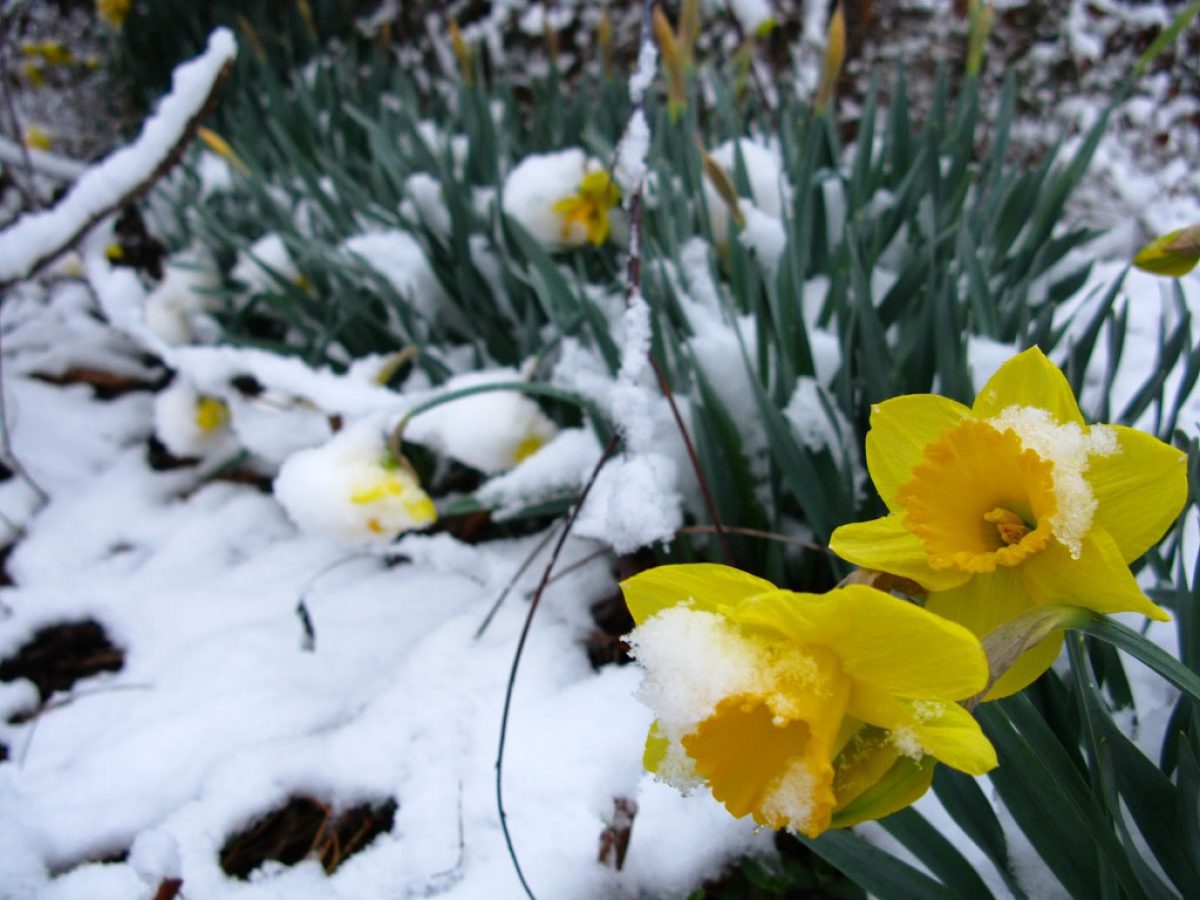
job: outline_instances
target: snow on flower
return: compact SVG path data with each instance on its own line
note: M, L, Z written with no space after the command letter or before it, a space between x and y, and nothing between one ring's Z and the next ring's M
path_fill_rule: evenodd
M400 533L429 525L437 519L435 507L406 461L394 458L387 445L386 432L376 421L366 420L344 429L323 445L298 452L286 461L274 483L274 494L300 529L348 545L384 545L395 539Z
M229 407L222 398L200 393L184 379L177 377L169 386L157 394L154 404L155 430L159 439L170 452L179 457L210 457L234 447L236 442L230 429Z
M556 427L533 400L515 390L495 390L463 396L425 410L414 416L405 428L405 438L427 446L485 474L493 474L507 470L539 450L557 431ZM496 369L463 374L450 379L439 390L445 394L494 384L519 382L523 377L514 369Z
M195 339L195 319L212 306L218 286L211 263L204 250L196 249L175 255L166 265L163 280L145 299L145 321L147 326L169 344L176 345L189 343Z
M599 246L607 240L611 231L611 212L620 200L620 192L602 165L596 160L588 158L582 149L572 148L560 152L526 157L508 175L503 188L503 209L539 242L551 249L573 248L588 243Z
M1133 612L1164 621L1169 616L1143 594L1127 565L1156 543L1178 514L1186 498L1186 455L1145 433L1124 426L1087 426L1064 375L1035 347L1007 361L984 386L971 409L937 395L906 395L875 405L866 442L867 467L890 514L874 521L844 525L832 534L831 549L855 564L909 578L931 592L925 606L982 636L1037 604L1070 603L1102 613ZM1006 696L1028 685L1052 663L1063 641L1059 631L1027 652L992 688L987 699Z
M997 764L994 750L971 715L955 702L981 691L989 674L981 645L967 629L874 588L854 585L819 595L791 592L732 568L712 563L653 568L621 583L626 600L637 626L627 639L645 674L638 696L657 716L646 742L644 764L661 779L685 791L704 783L736 818L750 814L758 824L775 829L786 828L814 837L826 830L884 816L915 801L928 788L936 760L978 776Z

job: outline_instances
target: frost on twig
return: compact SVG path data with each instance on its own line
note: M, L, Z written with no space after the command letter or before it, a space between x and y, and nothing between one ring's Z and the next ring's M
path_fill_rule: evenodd
M82 174L65 197L49 210L27 213L0 234L0 289L28 277L62 253L98 221L146 192L176 164L211 103L219 84L230 70L238 48L230 30L222 28L212 32L205 54L178 67L173 74L171 92L164 98L132 144L114 152Z

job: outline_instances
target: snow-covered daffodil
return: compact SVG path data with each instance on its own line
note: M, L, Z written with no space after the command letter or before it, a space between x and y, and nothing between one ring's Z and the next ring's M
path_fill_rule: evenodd
M572 248L588 243L599 246L608 240L612 231L612 219L620 199L620 190L599 162L588 158L580 148L573 148L559 152L526 157L508 174L503 187L503 209L540 243L552 250Z
M621 193L605 170L591 171L584 176L575 193L560 200L552 206L552 210L562 216L562 237L564 241L582 230L588 242L596 246L602 245L607 240L610 231L609 212L619 201Z
M867 468L890 514L874 521L845 525L833 533L830 548L851 563L911 579L930 592L925 608L962 624L981 637L1037 604L1071 604L1101 613L1134 612L1163 621L1169 616L1142 593L1128 566L1155 543L1178 515L1186 496L1185 454L1145 433L1122 426L1086 424L1064 375L1035 347L1008 360L987 383L971 408L937 395L905 395L875 405L866 442ZM1006 696L1023 688L1049 667L1059 651L1063 636L1057 632L1024 654L991 688L987 700Z
M391 542L402 532L428 526L437 519L436 507L421 486L415 473L405 460L395 458L387 447L385 431L372 422L362 422L348 427L321 446L300 451L288 458L274 484L274 494L302 530L327 537L348 545L381 545Z
M996 753L971 715L956 702L983 690L989 672L981 644L967 629L875 588L855 584L820 595L791 592L730 567L712 564L655 567L621 583L636 627L627 640L646 673L638 696L657 716L646 744L644 762L659 778L683 790L705 783L735 817L751 815L759 825L816 836L825 830L885 816L913 802L927 790L936 760L975 775L996 766Z
M207 458L231 451L237 446L230 427L230 411L226 402L218 397L201 393L183 378L178 378L156 395L154 406L155 428L158 438L173 455L183 458Z

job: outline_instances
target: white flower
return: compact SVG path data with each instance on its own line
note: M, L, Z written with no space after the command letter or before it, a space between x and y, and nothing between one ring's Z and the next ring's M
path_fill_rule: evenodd
M436 520L436 508L405 462L394 458L387 447L385 432L376 421L366 421L347 427L322 446L298 452L287 460L274 483L275 496L301 530L349 545L382 545L390 542L402 532L427 526Z

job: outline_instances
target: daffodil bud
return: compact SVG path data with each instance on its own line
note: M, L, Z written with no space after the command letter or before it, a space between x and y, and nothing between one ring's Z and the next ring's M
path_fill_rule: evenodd
M1173 231L1154 240L1141 249L1132 262L1135 267L1152 274L1179 278L1192 271L1200 260L1200 223L1190 227Z
M815 103L815 108L818 113L825 113L833 99L837 82L844 64L846 35L844 15L840 1L830 19L827 32L827 43L821 78Z

